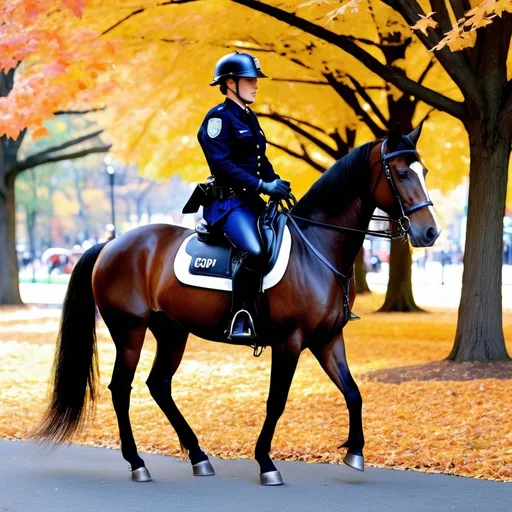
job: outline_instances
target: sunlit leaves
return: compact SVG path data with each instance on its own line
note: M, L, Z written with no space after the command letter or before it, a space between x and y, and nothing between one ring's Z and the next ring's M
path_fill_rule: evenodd
M447 46L453 51L460 50L474 45L476 39L475 32L478 29L490 24L497 15L501 17L504 12L512 13L512 0L483 0L474 8L466 12L464 15L445 36L432 50L439 50Z
M415 25L410 28L416 30L420 30L423 34L427 35L428 31L428 28L436 28L439 24L431 17L436 13L431 12L424 16L419 13L420 18Z

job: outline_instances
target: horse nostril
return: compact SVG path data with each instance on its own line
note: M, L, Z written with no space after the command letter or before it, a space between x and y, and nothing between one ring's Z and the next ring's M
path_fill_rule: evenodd
M439 234L437 229L431 227L427 229L425 236L426 239L429 243L436 239L438 235Z

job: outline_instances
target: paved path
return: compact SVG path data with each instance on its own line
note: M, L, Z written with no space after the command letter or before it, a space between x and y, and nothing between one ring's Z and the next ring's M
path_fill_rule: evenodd
M119 451L74 445L63 447L49 453L28 442L0 441L0 512L112 512L203 511L242 512L258 511L299 512L303 511L320 512L400 512L477 511L512 512L512 484L441 475L368 468L365 473L359 473L345 466L324 464L310 464L295 462L277 462L286 484L278 487L260 487L256 462L248 460L223 460L211 458L217 476L209 477L193 477L189 463L164 456L148 455L143 456L154 480L147 483L132 483L127 466Z

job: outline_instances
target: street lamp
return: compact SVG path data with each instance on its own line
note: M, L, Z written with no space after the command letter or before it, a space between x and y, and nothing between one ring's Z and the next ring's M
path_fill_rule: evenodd
M114 166L110 165L111 159L108 155L105 159L105 163L107 164L107 173L109 174L110 188L111 213L112 238L115 238L116 234L115 209L114 186L115 178L115 171Z

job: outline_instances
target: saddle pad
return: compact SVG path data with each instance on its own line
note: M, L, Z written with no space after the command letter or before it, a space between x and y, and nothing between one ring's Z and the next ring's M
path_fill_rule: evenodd
M193 233L183 241L176 255L174 262L174 271L178 280L184 284L204 288L226 291L232 291L231 272L231 251L229 247L209 245L197 240L197 235ZM291 236L288 226L285 226L280 250L275 265L263 278L263 291L276 285L282 278L288 265L291 249ZM192 274L190 270L192 267L196 273Z

